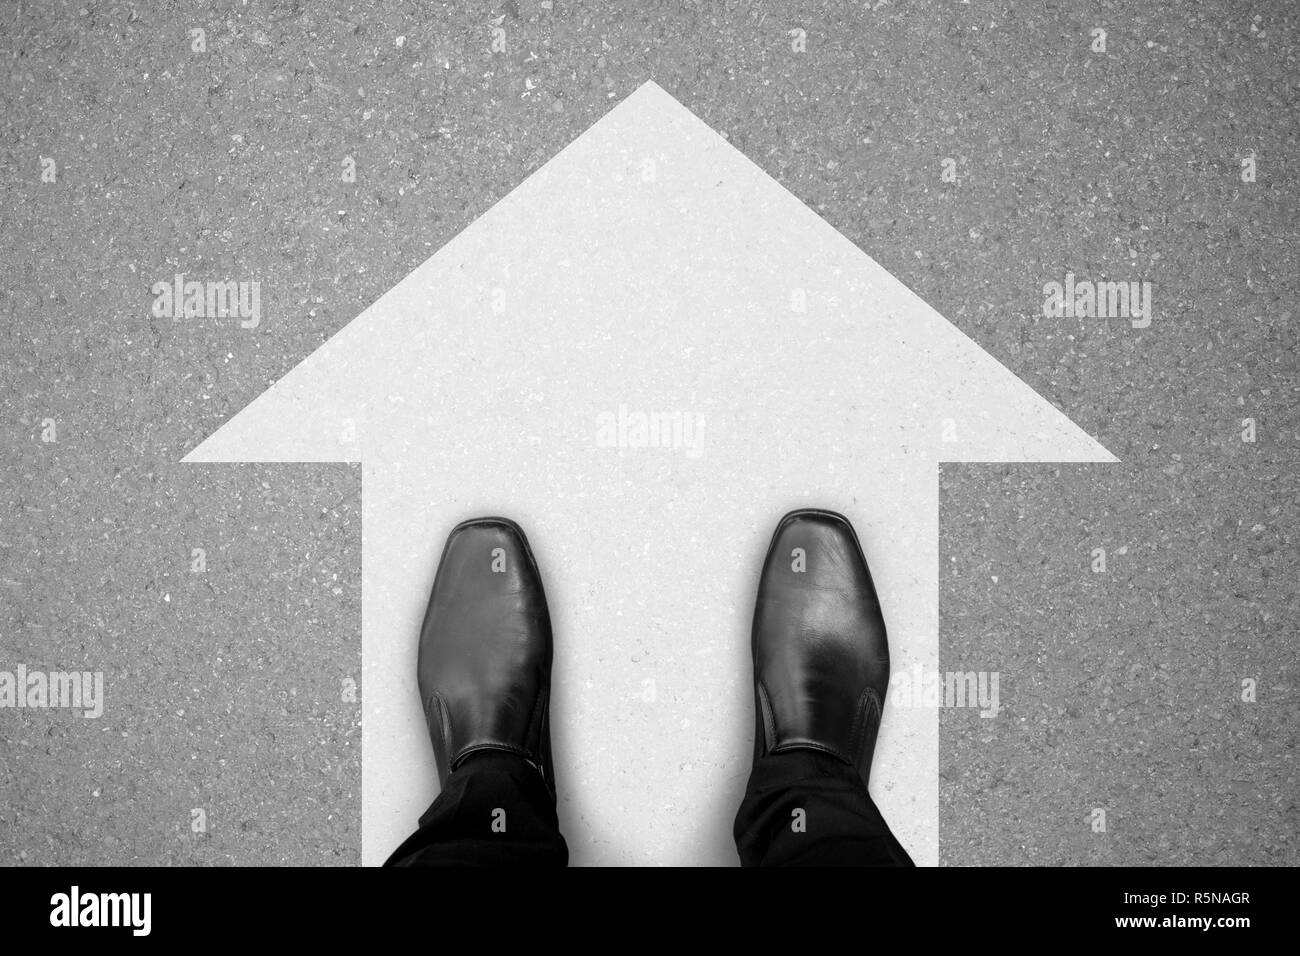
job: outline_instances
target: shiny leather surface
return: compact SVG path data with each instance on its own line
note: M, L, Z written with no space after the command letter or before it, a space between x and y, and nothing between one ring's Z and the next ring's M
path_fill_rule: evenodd
M460 524L450 533L440 562L419 639L418 683L441 782L467 757L481 751L503 751L520 755L537 766L554 794L549 732L549 699L553 633L540 575L522 529L506 518L478 518Z
M758 591L752 634L755 675L756 717L755 758L792 749L810 749L830 753L856 766L864 782L868 779L889 678L889 663L886 629L871 575L853 527L842 515L820 510L799 510L786 515L778 525L767 555ZM804 571L796 571L797 549L803 552Z

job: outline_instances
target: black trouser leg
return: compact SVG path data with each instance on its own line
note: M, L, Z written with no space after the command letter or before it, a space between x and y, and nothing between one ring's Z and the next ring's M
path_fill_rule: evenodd
M838 758L812 750L793 750L756 759L746 792L735 821L734 832L742 866L914 866L908 854L894 836L870 796L856 769Z
M567 845L559 830L555 804L540 772L521 757L499 751L487 751L471 756L447 778L445 787L420 819L418 831L395 850L384 866L566 866L568 861Z

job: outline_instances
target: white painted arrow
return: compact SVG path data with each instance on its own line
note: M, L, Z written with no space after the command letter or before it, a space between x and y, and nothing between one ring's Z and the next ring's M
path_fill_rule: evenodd
M654 83L646 83L193 451L184 461L363 462L363 860L377 864L409 833L437 786L414 681L417 631L445 534L464 517L497 512L522 522L542 567L556 633L553 719L561 819L575 863L735 863L731 824L749 769L752 728L748 631L761 558L776 520L789 508L814 505L844 511L859 529L882 599L896 671L937 667L937 498L939 461L1114 461L1113 456ZM937 862L937 711L888 706L872 779L873 796L919 864ZM640 432L643 414L703 429Z

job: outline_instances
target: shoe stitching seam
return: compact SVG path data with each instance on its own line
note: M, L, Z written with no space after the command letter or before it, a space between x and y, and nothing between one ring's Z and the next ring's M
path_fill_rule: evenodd
M759 697L760 713L763 721L764 737L760 752L765 753L776 744L776 735L775 720L768 694L765 687L761 681L756 681L756 687Z

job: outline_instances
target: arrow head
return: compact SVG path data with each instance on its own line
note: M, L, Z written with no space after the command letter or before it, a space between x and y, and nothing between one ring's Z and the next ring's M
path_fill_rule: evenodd
M1111 454L658 86L646 83L186 457L186 461L348 461L421 455L429 448L487 441L502 449L548 454L559 442L593 446L599 421L627 407L630 414L694 416L705 419L714 460L759 460L787 436L816 436L804 443L814 455L852 447L863 454L920 456L936 461L1115 461Z

